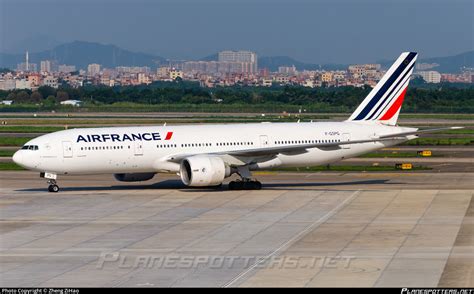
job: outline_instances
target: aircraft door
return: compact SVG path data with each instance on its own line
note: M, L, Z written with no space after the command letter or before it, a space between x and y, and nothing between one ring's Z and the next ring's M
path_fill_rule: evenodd
M260 146L263 147L268 147L269 143L268 136L264 135L261 135L260 138Z
M134 141L134 155L137 156L142 156L143 154L143 141L139 140L135 140L137 141Z
M73 157L73 153L72 144L70 141L64 141L62 142L63 150L63 157L65 158L69 158Z
M345 142L350 141L350 133L343 133L342 136L342 140L340 141ZM340 145L342 146L342 149L350 149L350 145L349 144Z

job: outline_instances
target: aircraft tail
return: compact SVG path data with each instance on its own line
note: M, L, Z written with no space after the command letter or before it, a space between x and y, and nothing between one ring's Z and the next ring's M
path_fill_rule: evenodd
M396 125L399 114L415 64L417 56L417 52L403 52L400 56L385 74L382 78L358 107L347 121L375 121L389 125Z

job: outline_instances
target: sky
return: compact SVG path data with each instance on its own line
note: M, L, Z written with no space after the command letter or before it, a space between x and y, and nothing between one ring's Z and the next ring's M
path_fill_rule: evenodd
M421 58L453 55L474 49L474 0L152 0L0 0L0 52L9 52L22 50L26 47L39 50L61 43L77 40L113 44L129 50L143 52L174 59L198 59L221 50L254 50L261 56L290 56L300 61L316 63L341 63L372 62L383 59L393 59L403 51L418 51Z

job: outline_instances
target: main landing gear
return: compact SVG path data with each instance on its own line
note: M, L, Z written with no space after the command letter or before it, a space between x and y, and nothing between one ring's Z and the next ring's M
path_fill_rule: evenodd
M48 182L48 190L49 192L53 192L55 193L59 191L59 186L57 185L56 178L57 180L57 175L53 173L43 172L39 174L41 175L39 177L48 179L47 184Z
M254 180L251 179L251 174L248 166L239 166L241 167L237 167L237 174L242 178L239 180L235 181L231 181L228 186L230 191L231 190L259 190L263 187L262 186L261 182Z
M229 186L229 190L259 190L263 187L262 186L261 182L254 180L246 179L242 179L244 180L232 181L230 182L228 186Z

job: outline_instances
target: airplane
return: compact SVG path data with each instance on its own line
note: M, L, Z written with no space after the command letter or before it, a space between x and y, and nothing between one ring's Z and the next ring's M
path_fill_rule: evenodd
M221 186L224 180L235 173L241 178L228 184L228 188L232 190L262 189L262 183L252 178L251 171L281 167L300 167L324 165L396 145L418 137L419 134L459 128L455 127L420 130L416 128L398 126L397 122L417 56L417 52L404 52L400 56L347 120L340 122L315 122L267 123L165 126L111 127L97 128L78 128L59 131L37 137L26 143L12 158L15 163L27 169L40 172L40 177L48 179L48 192L58 192L57 175L104 174L113 174L116 180L124 182L146 181L151 179L158 173L176 173L186 186L196 187Z

